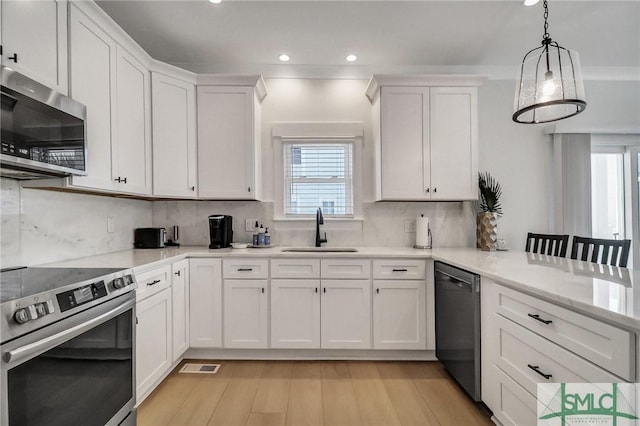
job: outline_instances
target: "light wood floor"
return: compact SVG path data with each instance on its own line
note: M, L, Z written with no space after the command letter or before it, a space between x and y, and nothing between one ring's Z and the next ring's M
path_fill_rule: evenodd
M447 374L439 362L298 361L222 361L218 373L214 375L176 373L181 365L150 395L138 409L138 426L160 426L213 425L217 426L326 425L344 426L441 425L463 426L470 425L492 425L487 412L468 397Z

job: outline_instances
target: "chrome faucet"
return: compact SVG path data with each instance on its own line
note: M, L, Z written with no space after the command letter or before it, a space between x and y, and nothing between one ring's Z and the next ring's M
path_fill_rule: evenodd
M323 218L321 208L318 208L316 214L316 230L315 243L315 247L321 247L321 244L327 242L326 233L325 231L324 238L320 238L320 225L324 225Z

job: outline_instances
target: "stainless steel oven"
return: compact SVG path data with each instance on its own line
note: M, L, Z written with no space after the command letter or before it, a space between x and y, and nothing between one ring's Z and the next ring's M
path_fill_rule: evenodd
M3 303L2 321L3 340L9 338L1 344L1 426L54 426L83 425L88 426L135 425L135 291L135 281L132 274L119 273L93 278L52 290Z

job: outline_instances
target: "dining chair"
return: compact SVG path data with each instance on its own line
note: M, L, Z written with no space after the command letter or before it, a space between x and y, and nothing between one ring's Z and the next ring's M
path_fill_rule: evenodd
M589 260L590 262L622 267L626 267L628 260L630 249L631 240L622 240L598 239L586 237L574 236L572 242L571 259L578 259L580 249L580 260L585 261Z
M567 252L569 235L544 234L528 233L526 242L525 251L534 253L565 257Z

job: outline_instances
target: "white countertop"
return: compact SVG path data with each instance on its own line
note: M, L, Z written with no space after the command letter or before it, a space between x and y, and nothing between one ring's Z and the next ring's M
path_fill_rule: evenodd
M116 267L145 269L186 258L264 257L273 258L279 257L352 258L433 258L487 277L508 286L615 324L640 331L640 271L517 251L486 252L470 248L436 248L432 250L420 250L407 247L357 247L357 252L324 253L282 252L285 247L275 247L256 249L224 249L212 250L202 246L185 246L177 248L153 249L133 249L55 263L47 266L102 267Z

